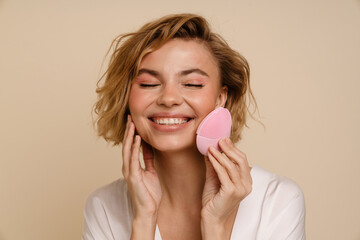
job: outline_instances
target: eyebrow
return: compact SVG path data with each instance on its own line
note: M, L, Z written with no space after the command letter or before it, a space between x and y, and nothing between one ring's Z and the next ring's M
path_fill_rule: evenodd
M149 74L155 77L158 77L160 75L158 71L157 73L157 71L144 68L143 68L139 70L138 75L138 76L145 73Z
M206 77L209 77L209 75L204 71L198 68L194 68L192 69L184 70L177 74L177 75L181 76L185 76L190 74L192 73L196 73L202 75ZM161 76L159 75L161 74L157 71L149 69L143 68L139 70L138 75L144 74L146 73L151 75L155 77Z
M181 76L185 76L190 74L193 73L195 73L208 77L210 76L204 71L198 68L193 68L195 69L192 69L181 71L179 75Z

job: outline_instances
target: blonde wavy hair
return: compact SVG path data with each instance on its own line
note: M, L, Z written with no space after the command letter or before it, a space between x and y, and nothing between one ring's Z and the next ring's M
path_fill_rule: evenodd
M124 136L129 106L128 101L132 80L137 76L140 63L145 55L158 49L171 39L178 38L188 40L199 40L207 45L209 50L217 61L220 69L221 83L228 88L227 100L225 106L231 113L233 122L230 139L234 142L241 140L241 133L244 126L249 127L246 123L247 113L254 119L253 114L257 108L257 103L251 90L249 81L250 71L249 65L246 59L241 55L230 47L221 36L211 31L208 23L203 17L193 14L175 14L166 16L146 24L136 32L123 34L114 39L106 55L113 49L107 70L98 81L96 92L98 95L98 99L93 108L93 112L97 115L93 122L97 127L97 131L98 135L104 138L107 142L111 142L115 145L121 144ZM252 102L255 108L252 114L248 109Z

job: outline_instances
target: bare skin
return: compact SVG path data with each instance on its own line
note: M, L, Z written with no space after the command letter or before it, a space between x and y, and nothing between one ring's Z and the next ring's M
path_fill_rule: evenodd
M156 221L153 225L153 228L158 225L163 240L172 239L176 240L179 239L203 239L203 234L201 230L201 215L203 195L202 192L205 183L199 187L201 194L196 194L196 188L192 187L194 185L186 185L180 181L184 179L180 174L176 175L179 182L178 182L182 187L183 192L179 191L174 191L172 188L173 194L173 199L167 193L162 195L162 196L156 216ZM227 220L223 223L225 235L226 233L230 237L239 204L237 203L228 215ZM149 155L147 155L149 145L143 142L144 158L148 159ZM163 184L163 178L159 176L161 189L166 189L166 185ZM213 168L208 168L206 169L209 177L212 170L216 174ZM133 124L130 122L130 133L133 129ZM209 160L205 159L205 161L199 162L210 164ZM164 176L173 176L170 172ZM158 169L155 167L159 164L155 164L153 169ZM149 164L148 169L152 168ZM184 173L186 177L188 173ZM204 179L207 177L205 174ZM147 160L145 163L149 163ZM190 194L185 194L186 192Z
M214 148L210 148L208 156L204 157L197 150L195 140L195 133L198 126L204 117L217 107L224 106L227 98L227 88L222 87L220 83L220 76L217 64L206 47L197 41L171 40L162 47L146 56L140 64L141 73L134 81L130 92L129 105L130 112L123 143L123 175L129 187L135 210L135 214L131 239L153 239L157 223L163 240L178 239L230 239L232 229L239 204L250 192L252 183L249 166L245 155L228 138L218 141L223 154ZM191 118L189 122L177 125L164 125L151 120L157 118ZM145 169L140 168L139 157L142 141ZM139 135L135 136L135 126Z

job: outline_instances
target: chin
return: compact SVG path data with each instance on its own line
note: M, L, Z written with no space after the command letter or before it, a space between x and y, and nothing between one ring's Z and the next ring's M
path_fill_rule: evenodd
M196 149L196 145L195 138L193 140L189 140L185 142L184 141L180 141L177 139L172 139L174 140L168 139L158 139L154 141L150 141L150 145L157 150L161 152L174 152L183 151L187 149L192 149L195 147Z

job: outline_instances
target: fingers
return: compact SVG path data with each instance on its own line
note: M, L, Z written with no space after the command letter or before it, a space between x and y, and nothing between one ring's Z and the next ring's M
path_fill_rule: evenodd
M141 140L140 136L137 135L134 140L135 131L135 127L134 123L133 123L130 115L128 115L128 119L124 136L122 149L123 163L122 171L125 178L126 179L131 175L141 174L141 167L139 159L139 153Z
M240 151L231 141L231 140L227 138L227 139L219 141L219 145L222 150L227 157L237 166L239 171L239 175L240 175L242 180L249 181L252 183L252 181L250 173L250 167L245 154Z
M227 172L232 182L235 183L240 181L240 174L235 164L231 161L225 155L221 153L213 147L210 150L210 155L211 155L216 158L216 159L220 164Z
M141 137L138 135L136 135L135 138L134 142L132 146L131 154L130 167L130 175L140 176L142 169L140 165L139 157L140 145L141 141Z
M214 169L214 168L210 162L210 161L208 156L204 156L205 163L206 169L206 178L208 178L210 176L214 175L214 173L216 174L215 170Z
M151 172L156 171L154 167L154 161L153 163L154 157L154 155L152 147L147 143L144 141L142 141L143 156L145 165L145 170L149 171Z
M134 138L135 132L135 126L130 115L128 115L128 119L124 135L122 151L123 161L123 166L122 171L125 178L127 178L131 175L141 174L142 169L139 158L140 152L140 147L142 144L145 167L146 170L152 171L156 171L154 167L153 160L153 152L152 147L145 142L141 140L141 137L137 134Z
M210 179L217 182L217 184L220 184L217 174L208 156L204 156L204 158L206 170L205 178L208 180L210 180Z
M213 147L209 147L209 158L215 169L218 175L220 181L222 185L228 186L232 190L236 189L237 194L235 194L241 198L243 198L251 192L252 183L252 179L250 173L250 168L247 161L245 154L235 147L231 142L227 142L224 140L220 140L219 145L224 153L223 155L217 150Z
M131 150L133 142L134 133L135 131L135 127L131 120L130 114L129 116L128 114L128 119L124 136L122 149L123 165L122 171L125 178L128 176L130 168L130 162Z
M248 160L247 162L246 155L242 152L233 144L229 138L227 138L219 141L219 145L222 151L232 160L236 162L240 166L244 166L249 167Z
M221 185L226 187L229 186L233 185L233 183L230 179L226 169L220 163L217 158L218 158L218 155L216 153L216 157L212 154L214 151L218 151L212 146L209 148L209 152L208 157L213 167L217 174L220 181Z

